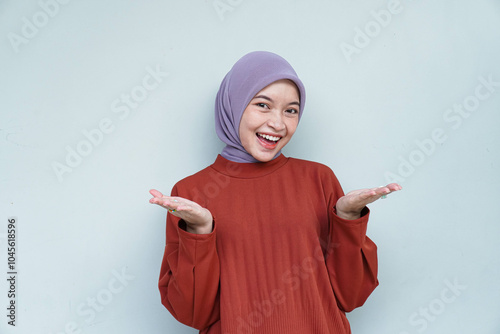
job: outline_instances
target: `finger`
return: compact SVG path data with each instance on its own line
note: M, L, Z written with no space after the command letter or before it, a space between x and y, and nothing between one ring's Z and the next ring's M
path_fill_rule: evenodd
M387 195L393 192L401 190L402 188L399 184L395 183L391 183L386 186L379 187L379 189L377 189L377 193L381 195L380 199L384 199L388 196Z
M149 200L150 203L159 205L169 210L170 211L176 211L179 204L177 199L172 199L172 197L161 197L163 198L154 197Z
M159 191L155 189L151 189L149 192L152 196L157 197L161 197L159 198L163 197L163 194Z
M163 198L154 197L149 200L150 203L155 204L162 205L163 201L164 202Z
M360 191L359 194L353 193L354 196L348 196L350 197L355 201L359 203L364 203L365 205L370 203L384 196L385 196L391 192L387 187L376 187L378 188L365 189ZM351 195L351 193L348 194Z
M382 195L384 192L384 190L379 187L379 188L364 189L359 195L361 199L368 199L375 196Z
M192 215L193 209L189 204L190 203L186 204L183 205L175 202L170 205L168 209L169 213L173 214L178 217L182 219L187 219Z
M397 191L402 189L402 188L399 184L395 183L390 183L392 184L388 184L386 187L392 191Z
M175 197L168 196L164 196L162 199L166 206L176 207L180 205L180 204L179 200Z
M169 203L169 202L162 198L153 197L148 201L152 204L156 204L159 205L163 207L167 207Z
M371 189L360 189L351 191L346 194L346 196L355 196L360 195L368 191L375 189L375 188Z
M165 208L166 207L169 211L171 213L178 212L183 210L181 207L182 205L176 197L166 197L164 201Z
M391 183L384 187L378 187L387 194L397 191L401 190L402 188L399 184L395 183Z
M395 183L393 183L386 186L382 186L378 187L362 189L350 191L350 192L345 195L350 196L360 196L364 199L369 198L373 196L380 196L388 194L394 191L401 190L401 186Z
M375 201L380 198L384 198L392 191L387 187L382 186L380 187L364 189L353 191L348 193L347 196L352 203L356 203L356 205L365 205Z
M391 189L385 186L380 186L382 187L379 187L375 189L375 193L378 195L386 195L390 193L391 191Z

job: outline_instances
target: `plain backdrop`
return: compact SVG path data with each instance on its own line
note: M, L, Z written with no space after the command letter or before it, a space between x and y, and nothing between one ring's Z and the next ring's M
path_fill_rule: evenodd
M150 187L168 193L176 181L211 164L223 147L214 132L213 105L220 82L232 65L247 52L259 50L275 51L290 62L304 82L308 94L305 112L294 138L283 151L285 155L324 163L334 170L345 191L383 185L395 178L405 189L373 204L368 234L379 246L379 286L362 307L348 314L354 334L474 333L491 334L500 333L500 227L498 204L500 197L500 2L495 0L285 1L244 0L168 1L12 1L0 0L0 267L7 276L7 218L17 217L17 247L16 328L7 325L7 279L0 280L0 333L125 333L197 333L176 321L160 303L157 281L164 248L166 211L148 203Z

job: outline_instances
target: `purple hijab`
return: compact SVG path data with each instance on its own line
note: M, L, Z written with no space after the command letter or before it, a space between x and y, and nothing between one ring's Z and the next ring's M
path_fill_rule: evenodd
M245 150L241 143L239 136L239 126L242 115L248 104L258 92L270 84L278 80L284 79L288 79L294 82L298 89L300 94L300 100L299 121L305 104L305 89L301 81L292 67L285 59L278 55L270 52L262 51L256 51L247 54L237 61L223 79L216 97L215 108L215 124L217 136L227 145L220 154L225 158L231 161L249 163L258 161ZM276 158L282 152L277 152Z

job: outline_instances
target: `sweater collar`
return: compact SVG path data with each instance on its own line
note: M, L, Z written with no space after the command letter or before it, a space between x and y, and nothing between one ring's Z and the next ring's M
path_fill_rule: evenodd
M279 156L268 162L243 163L230 161L223 157L219 153L214 163L210 166L217 171L225 175L238 178L254 178L266 175L271 173L275 171L284 165L288 162L288 158L281 154Z

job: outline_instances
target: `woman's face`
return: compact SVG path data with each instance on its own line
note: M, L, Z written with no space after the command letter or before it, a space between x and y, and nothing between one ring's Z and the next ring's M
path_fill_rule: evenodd
M266 162L272 160L277 153L289 142L297 127L299 119L299 92L296 86L292 81L284 79L285 80L279 80L267 86L255 95L244 111L239 126L239 134L241 142L246 151L254 157L257 161Z

